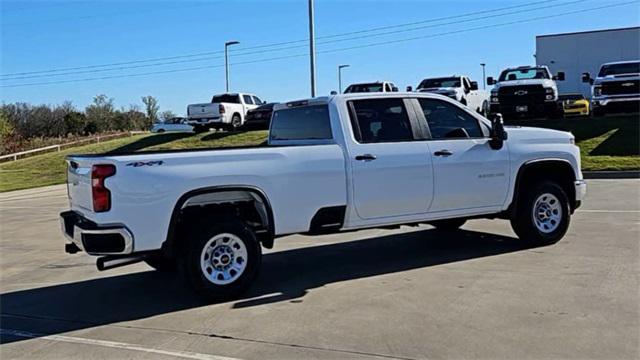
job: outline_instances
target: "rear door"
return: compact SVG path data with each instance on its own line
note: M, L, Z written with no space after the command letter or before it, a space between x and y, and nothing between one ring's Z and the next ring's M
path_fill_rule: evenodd
M432 139L429 143L432 154L434 173L434 197L430 212L451 211L502 206L505 200L509 183L509 155L507 143L499 150L492 149L489 144L489 129L474 116L457 104L443 100L430 98L420 98L416 100L422 113L418 112L420 119L426 123Z
M373 219L427 213L432 200L433 186L433 177L430 157L427 142L421 139L422 134L412 106L407 99L398 98L371 98L347 101L349 110L352 132L348 148L351 166L353 199L357 215L362 219Z

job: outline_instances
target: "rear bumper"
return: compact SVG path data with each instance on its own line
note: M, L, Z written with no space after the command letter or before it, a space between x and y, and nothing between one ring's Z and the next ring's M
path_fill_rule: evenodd
M86 252L91 255L109 255L132 254L134 247L134 239L132 234L126 227L121 225L105 226L100 226L73 211L65 211L60 214L61 229L66 238L78 249ZM67 246L68 252L73 252Z

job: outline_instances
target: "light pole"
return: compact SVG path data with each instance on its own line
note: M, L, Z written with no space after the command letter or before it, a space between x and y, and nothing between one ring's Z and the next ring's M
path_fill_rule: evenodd
M342 87L341 82L342 84L341 77L341 69L351 66L347 64L343 64L338 66L338 80L339 84L338 91L340 93L342 93Z
M239 44L239 42L237 41L227 41L229 42L225 42L224 50L225 64L225 72L226 88L226 92L229 92L229 77L228 56L228 52L227 48L232 45Z
M311 91L311 97L315 97L316 88L315 79L315 47L314 24L314 0L308 0L309 24L309 34L310 42L309 40L310 48L310 69Z
M481 63L483 78L483 89L487 90L486 89L486 81L485 68L486 64L485 63Z

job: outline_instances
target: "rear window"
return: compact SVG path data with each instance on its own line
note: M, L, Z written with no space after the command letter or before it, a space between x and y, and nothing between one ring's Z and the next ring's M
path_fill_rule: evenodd
M236 95L224 94L222 95L217 95L212 98L212 103L234 103L239 104L240 100L239 95Z
M270 134L270 140L324 140L332 138L329 116L327 105L316 105L279 110L273 113Z

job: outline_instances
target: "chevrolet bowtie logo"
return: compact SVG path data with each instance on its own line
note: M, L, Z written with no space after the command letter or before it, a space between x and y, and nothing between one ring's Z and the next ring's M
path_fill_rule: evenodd
M524 90L519 90L514 92L515 95L522 96L528 94L528 91Z

